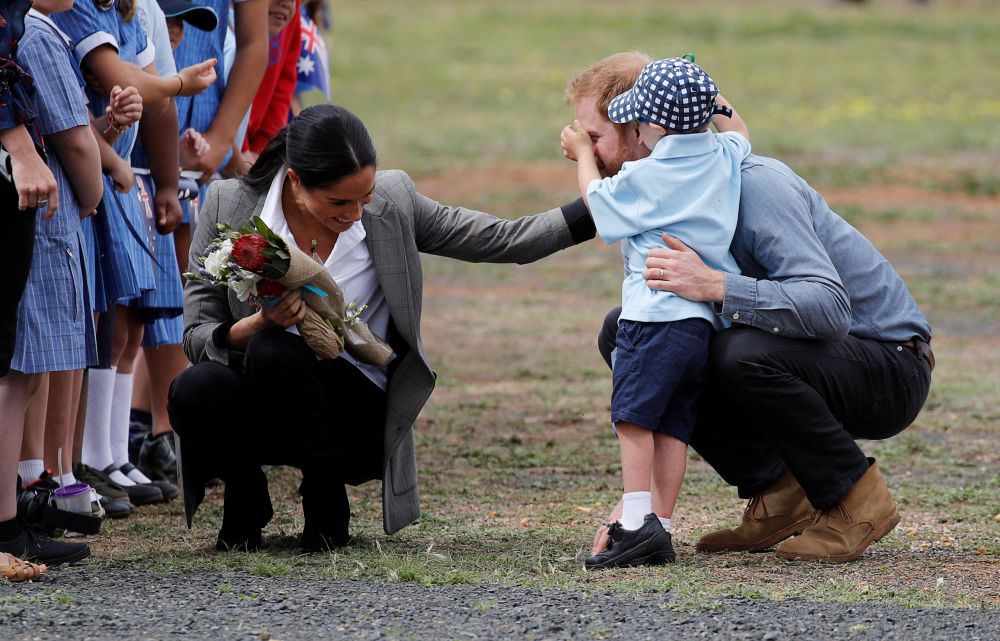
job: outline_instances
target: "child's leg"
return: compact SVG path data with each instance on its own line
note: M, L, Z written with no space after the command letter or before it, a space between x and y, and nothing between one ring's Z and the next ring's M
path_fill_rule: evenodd
M653 437L654 445L654 457L652 469L652 504L653 510L661 520L670 519L678 497L686 469L687 455L687 444L677 438L663 434L655 433ZM665 529L669 531L669 527L665 525Z
M635 530L642 526L644 517L652 511L650 488L653 468L654 445L653 432L634 424L625 422L618 422L615 427L619 442L622 467L624 493L623 498L623 511L620 521L626 530Z
M30 374L32 392L25 410L23 436L18 469L22 482L26 485L39 478L44 471L45 467L43 459L45 432L46 411L49 382L49 373L44 373Z
M53 470L56 478L63 486L75 482L72 472L76 411L79 404L83 370L50 372L45 430L44 459L46 467ZM59 470L59 452L61 448L63 470Z

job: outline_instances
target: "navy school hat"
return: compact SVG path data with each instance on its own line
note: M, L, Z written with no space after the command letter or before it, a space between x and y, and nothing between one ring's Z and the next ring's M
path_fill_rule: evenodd
M697 65L682 56L650 62L641 72L632 89L614 98L608 106L608 117L614 123L622 124L634 121L652 123L680 133L696 131L706 126L714 114L732 115L731 109L716 106L717 88L710 76Z
M218 23L218 17L214 10L209 7L202 6L188 0L158 0L158 4L167 18L178 18L203 31L214 31Z

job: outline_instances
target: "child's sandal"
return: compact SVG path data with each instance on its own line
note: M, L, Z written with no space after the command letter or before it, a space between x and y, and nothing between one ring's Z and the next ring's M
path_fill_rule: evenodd
M5 578L11 582L21 582L40 578L46 572L47 568L45 565L28 562L10 554L6 553L0 552L0 572Z

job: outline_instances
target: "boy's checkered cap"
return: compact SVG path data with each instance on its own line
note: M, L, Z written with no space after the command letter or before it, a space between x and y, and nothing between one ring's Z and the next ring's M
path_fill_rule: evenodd
M608 106L608 116L613 123L623 124L634 121L653 123L680 133L696 131L707 125L712 115L717 112L724 113L729 110L717 110L715 103L718 90L710 76L696 64L680 56L651 62L643 69L632 89L614 98Z

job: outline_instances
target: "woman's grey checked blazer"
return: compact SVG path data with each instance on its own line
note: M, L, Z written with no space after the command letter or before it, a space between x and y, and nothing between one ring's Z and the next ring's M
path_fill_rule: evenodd
M419 194L412 180L402 171L378 171L372 202L365 207L361 221L366 231L366 241L398 335L393 343L398 361L390 366L383 451L383 526L390 534L415 521L420 515L412 425L434 388L435 376L421 340L422 276L420 251L472 262L530 262L593 237L593 224L582 201L532 216L507 221L479 211L443 205ZM255 307L239 301L231 291L199 281L188 281L185 290L184 350L193 364L209 360L227 364L244 356L213 342L213 332L220 324L254 314ZM193 258L201 256L216 233L216 223L228 223L237 229L260 212L267 194L257 194L235 179L213 183L206 195L191 249L189 271L198 270ZM190 521L197 504L186 505ZM185 499L190 502L191 494L185 487Z

